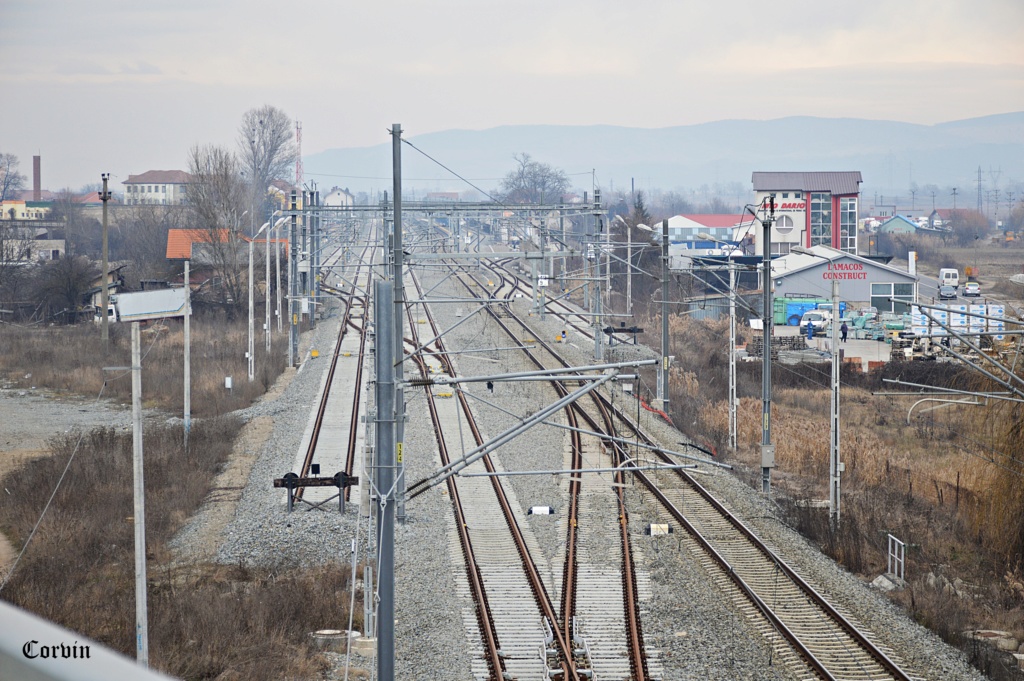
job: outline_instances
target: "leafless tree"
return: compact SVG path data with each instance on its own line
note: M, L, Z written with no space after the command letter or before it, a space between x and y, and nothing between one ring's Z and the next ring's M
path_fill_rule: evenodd
M91 255L98 257L102 244L101 224L94 218L89 218L85 216L82 204L75 200L75 194L70 188L65 188L57 193L52 204L49 219L64 223L65 252L67 256L80 255Z
M30 253L31 238L24 228L13 226L13 221L7 220L0 220L0 297L6 300L13 300L28 268L28 261Z
M92 284L99 276L99 270L86 257L68 257L46 263L36 270L37 279L35 289L37 300L46 311L46 317L67 323L75 323L87 292Z
M239 160L248 182L251 196L250 201L257 223L267 217L268 188L274 179L292 178L292 165L296 162L297 151L294 139L294 123L283 111L271 105L265 105L247 111L243 116L238 133Z
M139 204L117 208L113 226L110 233L110 251L112 260L130 261L133 265L129 278L146 279L159 279L170 277L178 267L168 262L166 255L168 231L175 228L184 228L188 226L188 209L182 206L147 205Z
M547 164L534 161L528 153L522 153L514 156L517 166L503 178L500 188L503 200L514 203L523 203L540 204L557 202L570 186L569 180L565 172Z
M23 189L26 181L25 176L18 171L19 161L17 157L13 154L0 152L0 201L8 200L14 198L15 194Z
M221 302L241 305L244 287L243 264L247 265L245 242L239 230L239 221L248 204L249 188L242 177L239 162L231 152L224 147L210 146L194 146L189 153L189 171L192 176L192 183L189 188L189 203L194 227L203 234L199 244L200 255L216 273L222 283L218 289Z

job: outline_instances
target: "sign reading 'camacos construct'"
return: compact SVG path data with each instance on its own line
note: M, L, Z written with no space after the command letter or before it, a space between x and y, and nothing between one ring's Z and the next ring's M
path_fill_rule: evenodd
M822 276L824 280L866 280L867 274L862 263L850 262L831 262L827 267Z

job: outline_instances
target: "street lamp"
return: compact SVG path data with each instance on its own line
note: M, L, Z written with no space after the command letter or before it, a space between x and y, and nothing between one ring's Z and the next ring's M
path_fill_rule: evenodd
M845 467L840 460L840 425L839 421L840 405L839 340L838 332L840 315L839 294L839 279L832 279L832 312L831 335L832 350L831 373L830 446L829 467L829 504L830 520L837 526L840 518L840 491L841 475ZM835 256L831 257L801 246L793 246L790 252L808 255L824 259L830 262L836 257L840 256L841 252L835 251ZM824 249L829 247L819 246Z
M729 416L729 448L735 452L737 446L737 406L736 351L736 283L735 279L736 265L734 259L736 253L735 249L732 249L728 257L730 321L729 362L729 383L728 394ZM723 241L705 233L698 233L697 237L703 240L707 240L731 246L728 242Z
M254 343L254 306L253 261L254 245L256 238L272 224L268 221L262 225L258 231L254 234L249 243L248 293L248 330L247 363L248 367L247 374L249 383L255 379ZM275 228L287 218L281 218L274 226ZM269 259L267 265L269 271Z
M270 241L272 232L280 226L285 219L281 218L268 230L265 242L265 281L267 287L265 297L265 350L269 353L271 349L271 323L270 300ZM280 296L280 266L279 262L280 252L278 243L277 250L278 260L277 264L278 270L278 296ZM274 216L280 214L281 210L276 210L271 214L270 219L273 220Z

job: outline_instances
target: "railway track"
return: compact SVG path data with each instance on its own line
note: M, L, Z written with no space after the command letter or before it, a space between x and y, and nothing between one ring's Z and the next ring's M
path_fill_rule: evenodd
M581 473L570 475L565 484L567 499L565 555L558 625L561 637L573 644L577 672L585 677L646 679L650 677L640 629L636 583L626 524L627 517L621 494L608 494L609 482L595 473ZM566 408L565 414L570 430L565 465L574 470L605 465L610 468L614 460L594 435L582 435L576 408ZM546 367L511 330L505 318L509 311L502 314L490 309L494 319L516 342L538 368ZM479 281L466 282L459 275L463 285L475 295L477 290L487 290ZM559 398L569 394L562 381L553 381L552 385ZM614 486L622 486L621 474L616 474ZM495 292L499 296L506 283Z
M445 481L455 515L460 553L466 566L467 586L475 606L475 627L484 648L475 658L474 675L478 678L537 678L578 679L581 666L587 664L575 654L572 638L566 639L556 626L557 615L540 570L531 557L540 551L525 524L520 505L497 477L451 477ZM453 432L479 446L485 441L464 395L456 389L457 399L444 406L438 404L438 396L429 384L425 390L442 464L446 466L452 462L447 443ZM441 371L453 377L456 371L444 349L443 341L434 341L438 353L416 358L423 379ZM466 468L467 472L495 472L497 468L490 456L484 456ZM424 305L423 312L435 336L439 331L428 308ZM410 329L418 348L417 326L410 309ZM422 289L414 276L413 281L422 299Z
M361 397L366 336L366 322L367 303L365 292L369 283L370 271L368 258L375 249L367 244L361 252L349 285L343 290L323 282L321 286L323 290L342 299L345 305L338 336L330 359L330 363L321 392L318 407L312 419L302 452L301 461L297 463L300 478L310 476L314 464L318 464L323 472L329 475L342 471L349 475L353 474L360 430L359 425L364 405ZM314 504L321 503L335 493L330 487L315 488L297 488L294 499ZM332 423L325 418L328 413L336 413L347 410L349 414L347 432L343 423ZM354 362L352 370L338 369ZM344 492L349 497L352 489L347 487ZM330 265L331 257L324 261ZM350 332L358 334L354 339Z
M623 411L597 390L565 412L572 433L566 451L567 468L577 470L564 482L569 508L566 520L566 554L561 585L547 585L530 556L537 551L518 503L497 477L451 477L445 483L453 506L457 549L466 565L466 587L472 596L475 613L467 625L482 646L472 671L477 678L625 678L638 679L659 678L658 669L647 657L643 641L639 583L634 567L623 488L625 473L617 472L612 480L580 469L621 466L632 454L613 438L621 434L649 448L662 462L677 463ZM775 554L691 476L681 471L646 473L636 470L631 472L665 519L685 531L685 545L732 603L774 647L780 660L799 678L842 679L913 679L891 650L880 644ZM456 400L446 400L425 386L442 465L451 463L447 445L453 434L478 446L484 442L462 390L453 390ZM487 312L540 369L569 365L509 304ZM474 297L489 289L491 297L511 299L523 283L494 265L489 266L498 285L490 287L464 271L454 276ZM456 371L439 339L416 360L423 379L439 371L454 376ZM357 303L353 286L341 332L362 328L349 318ZM490 457L484 457L465 471L497 471ZM607 558L611 536L619 548L615 560ZM419 346L416 324L410 315L411 342ZM440 331L424 305L434 336ZM532 351L521 339L524 333L534 339ZM552 384L564 396L563 381ZM408 490L414 495L423 492L414 484ZM550 594L560 597L556 608Z
M762 542L689 474L678 470L648 475L641 471L632 471L635 477L658 503L663 517L676 523L685 530L691 549L740 611L744 613L776 648L784 662L800 677L829 679L908 679L916 678L902 668L894 653L833 605ZM616 407L602 394L595 392L592 396L607 426L613 417L629 431L628 436L646 444L665 463L675 463L626 413ZM597 420L580 411L592 429L597 427ZM526 328L530 326L520 316L511 315L512 319ZM538 341L553 357L558 355L549 344ZM609 441L609 446L621 450L621 444ZM504 279L504 275L494 268L495 275Z

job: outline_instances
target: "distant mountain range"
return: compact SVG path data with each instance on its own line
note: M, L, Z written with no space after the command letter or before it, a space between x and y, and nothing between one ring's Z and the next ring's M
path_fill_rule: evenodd
M740 193L745 201L754 171L829 171L860 170L863 174L862 196L869 202L911 204L910 188L918 188L915 199L918 208L932 201L930 185L937 186L936 206L951 205L951 187L958 188L958 206L976 206L979 166L984 191L999 188L1003 202L1006 189L1024 190L1024 111L929 125L849 118L791 117L765 121L731 120L656 129L603 126L504 126L480 131L453 130L406 136L413 145L485 191L492 191L514 165L513 154L524 152L569 173L575 187L588 190L592 187L591 170L602 190L629 190L632 180L637 189L698 190L701 186L718 187L724 199ZM353 191L391 191L391 143L371 147L334 149L303 157L306 179L316 180L321 188L346 187ZM472 191L472 187L410 147L403 144L403 191L420 195L429 191Z

